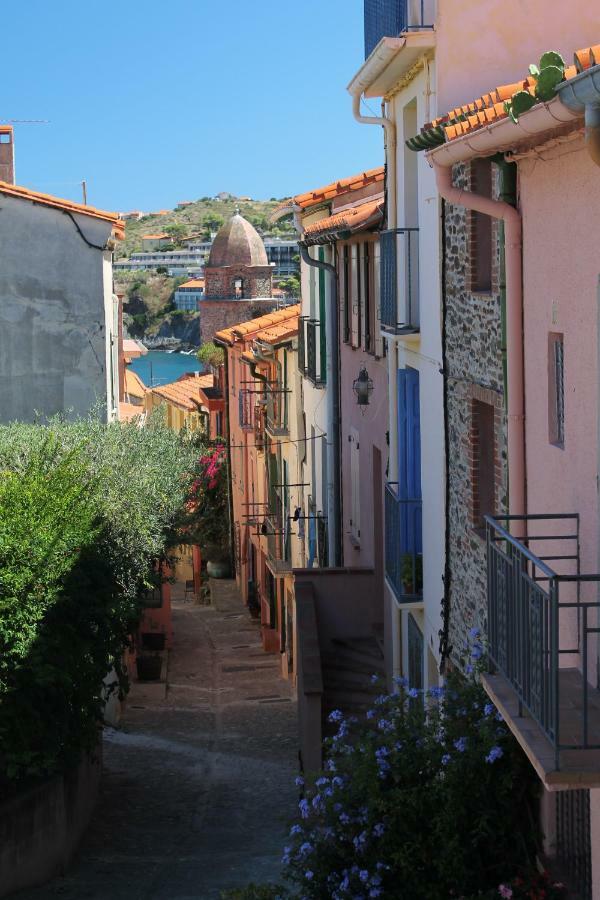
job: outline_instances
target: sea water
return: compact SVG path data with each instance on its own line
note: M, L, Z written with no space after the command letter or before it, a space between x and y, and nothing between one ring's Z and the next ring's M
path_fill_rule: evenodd
M204 367L197 359L195 353L188 355L175 352L170 353L165 351L150 351L146 354L133 359L130 365L131 370L137 374L147 387L153 387L166 384L175 381L182 375L188 372L199 372L204 371Z

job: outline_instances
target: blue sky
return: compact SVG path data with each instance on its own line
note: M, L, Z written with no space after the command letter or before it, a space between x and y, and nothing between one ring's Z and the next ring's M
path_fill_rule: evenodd
M363 60L362 0L185 0L123 0L116 4L62 0L27 0L11 5L10 40L3 42L0 119L49 119L48 126L16 126L17 183L70 198L81 199L80 180L87 179L89 203L113 210L172 208L179 200L194 199L224 190L260 198L287 196L382 163L382 131L354 123L346 85Z

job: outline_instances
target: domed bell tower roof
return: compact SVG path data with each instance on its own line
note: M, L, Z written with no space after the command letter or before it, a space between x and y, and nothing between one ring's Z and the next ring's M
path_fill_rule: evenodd
M208 267L242 266L268 266L269 264L263 241L254 227L237 211L221 228L214 239L207 264Z

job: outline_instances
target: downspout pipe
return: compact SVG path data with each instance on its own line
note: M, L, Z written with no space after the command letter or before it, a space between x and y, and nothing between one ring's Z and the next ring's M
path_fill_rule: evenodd
M385 140L387 171L387 194L388 198L387 209L387 227L391 229L397 227L396 201L397 169L396 146L396 126L393 120L385 116L365 116L361 114L361 99L362 95L361 91L352 92L352 100L353 114L356 121L362 124L378 125L384 128L385 134Z
M600 64L593 66L582 73L558 86L557 92L561 102L571 111L579 114L583 112L585 120L585 140L588 153L595 164L600 167Z
M330 277L330 286L326 325L328 330L326 369L327 377L327 416L328 420L327 453L328 476L331 480L332 490L328 511L329 557L335 567L342 566L341 514L341 427L340 404L338 290L338 278L336 266L311 257L306 243L302 239L299 243L302 260L309 266L324 270Z
M522 272L522 225L521 216L517 209L504 201L496 200L452 186L452 168L438 163L434 157L430 157L435 173L437 188L440 196L449 202L503 221L505 230L507 361L508 401L507 405L509 484L509 511L511 515L526 515L525 481L524 367L523 348L523 295Z

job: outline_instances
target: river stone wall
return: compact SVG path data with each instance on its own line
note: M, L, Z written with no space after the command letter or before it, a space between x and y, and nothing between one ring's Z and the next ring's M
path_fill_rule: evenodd
M495 499L497 512L505 510L507 489L506 419L504 404L500 286L499 224L494 219L492 227L492 291L477 293L472 290L473 260L475 243L473 215L464 208L446 202L445 213L446 315L447 359L447 394L449 425L449 489L450 563L451 575L449 637L453 661L463 666L468 654L468 632L474 626L486 631L486 568L485 537L478 525L479 514L476 457L479 436L475 401L490 404L494 410ZM454 167L454 185L470 190L474 188L470 166L462 164ZM498 167L493 166L493 196L498 197Z

